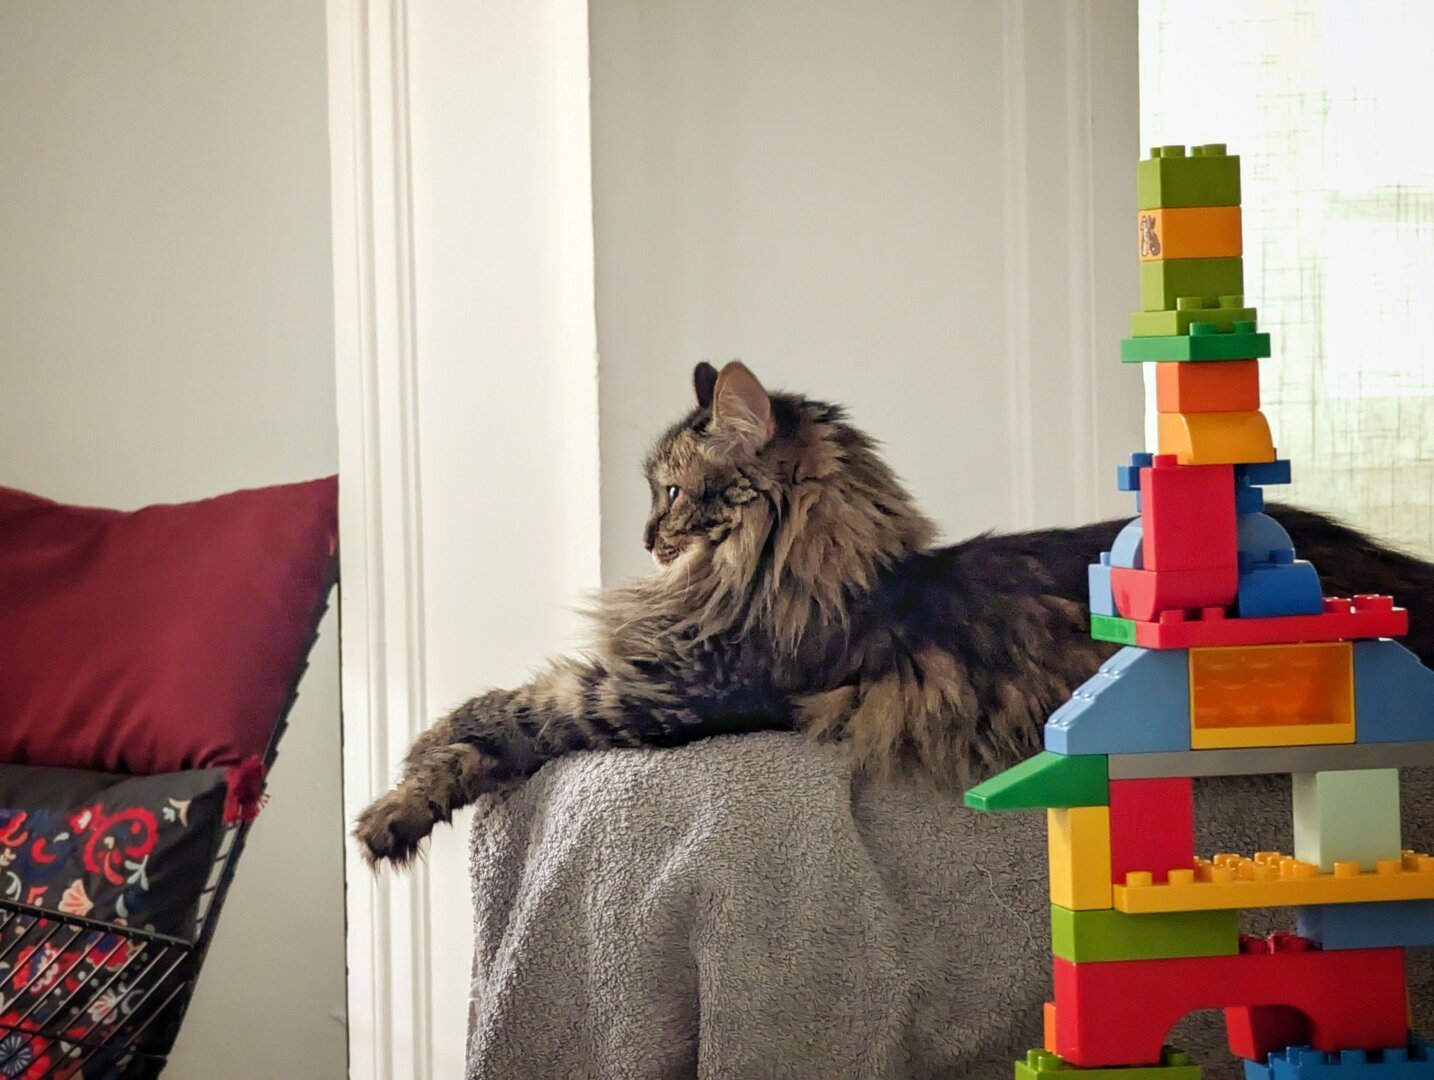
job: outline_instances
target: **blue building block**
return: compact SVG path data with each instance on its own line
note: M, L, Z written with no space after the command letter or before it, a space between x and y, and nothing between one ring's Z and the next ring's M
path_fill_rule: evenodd
M1285 485L1291 483L1291 468L1289 459L1277 459L1272 461L1237 464L1233 467L1237 486Z
M1310 562L1293 559L1293 551L1274 551L1276 558L1270 562L1251 562L1241 552L1237 606L1240 618L1255 618L1318 614L1323 613L1323 595L1317 572Z
M1299 936L1308 938L1327 950L1434 946L1434 901L1417 900L1323 905L1302 907L1297 910Z
M1045 749L1062 754L1152 753L1191 749L1190 694L1188 649L1149 650L1128 647L1115 654L1051 716L1045 726Z
M1294 556L1294 544L1288 533L1275 519L1264 513L1237 513L1236 525L1237 533L1237 546L1240 553L1249 555L1255 563L1275 561L1274 552L1288 552L1291 560ZM1246 488L1250 491L1258 491L1258 488Z
M1408 742L1434 739L1434 672L1424 666L1412 652L1392 640L1357 641L1354 645L1354 687L1357 743Z
M1117 536L1110 551L1108 565L1121 568L1143 569L1143 520L1138 518L1128 523Z
M1235 493L1235 506L1237 515L1261 513L1264 509L1264 496L1261 488L1250 486L1236 486Z
M1130 466L1117 466L1117 486L1119 491L1139 491L1140 469L1153 466L1153 454L1142 452L1132 453Z
M1246 1060L1245 1065L1245 1080L1417 1080L1434 1080L1434 1063L1425 1044L1415 1040L1409 1048L1393 1048L1380 1051L1347 1050L1327 1054L1309 1047L1291 1047L1284 1051L1271 1053L1265 1063Z
M1092 614L1105 615L1113 617L1117 615L1113 594L1110 558L1110 553L1101 553L1101 563L1088 565L1089 605Z

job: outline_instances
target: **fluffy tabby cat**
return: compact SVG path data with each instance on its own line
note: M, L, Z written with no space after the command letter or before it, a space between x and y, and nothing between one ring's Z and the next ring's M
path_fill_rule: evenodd
M645 464L653 501L643 537L660 570L602 594L594 614L598 635L589 655L559 660L526 686L478 695L437 722L410 749L398 785L361 814L354 832L371 862L407 863L434 825L482 796L519 784L545 762L573 751L608 747L673 746L718 733L785 727L847 742L855 767L876 775L911 771L951 785L1011 764L1038 748L1043 721L1114 649L1088 635L1086 566L1110 545L1125 519L1079 528L977 537L948 547L932 547L935 530L879 455L872 440L847 422L842 408L791 394L769 394L742 363L730 363L720 373L705 363L695 370L696 407L660 438ZM1327 595L1385 591L1424 608L1434 599L1434 566L1383 547L1325 516L1271 506L1300 552L1322 572ZM1414 617L1408 645L1426 661L1434 658L1434 610Z

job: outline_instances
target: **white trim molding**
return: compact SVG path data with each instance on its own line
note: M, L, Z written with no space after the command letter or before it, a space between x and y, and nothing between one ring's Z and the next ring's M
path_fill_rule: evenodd
M506 0L478 5L462 0L327 0L342 554L341 628L345 809L349 820L390 784L413 737L444 708L489 686L520 682L536 658L571 642L573 600L599 583L599 453L586 3L582 0ZM356 1080L445 1080L462 1074L471 986L472 914L465 845L467 817L434 835L428 856L402 875L370 873L351 845L347 855L350 1076Z
M328 19L335 318L341 497L341 677L344 723L344 808L347 821L388 785L421 717L425 717L423 590L415 351L405 1L329 0ZM353 1080L430 1076L429 939L426 867L402 878L370 874L351 844L346 854L350 1069Z

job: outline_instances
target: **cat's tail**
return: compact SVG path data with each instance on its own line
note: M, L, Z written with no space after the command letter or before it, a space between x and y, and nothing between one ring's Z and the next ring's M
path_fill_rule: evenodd
M1310 561L1319 572L1326 596L1350 597L1359 594L1390 594L1398 605L1407 608L1410 614L1409 634L1401 641L1427 665L1434 668L1434 564L1375 539L1327 515L1280 504L1271 504L1266 509L1290 534L1298 558Z

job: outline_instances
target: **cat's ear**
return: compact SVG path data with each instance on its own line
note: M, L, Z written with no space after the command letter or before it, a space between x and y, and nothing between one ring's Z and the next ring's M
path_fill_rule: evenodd
M770 397L755 376L740 362L734 361L725 365L716 379L713 392L713 427L749 452L754 453L766 446L776 434Z
M697 403L700 408L710 409L713 401L714 389L719 377L717 369L710 363L704 361L696 365L693 374L693 385Z

